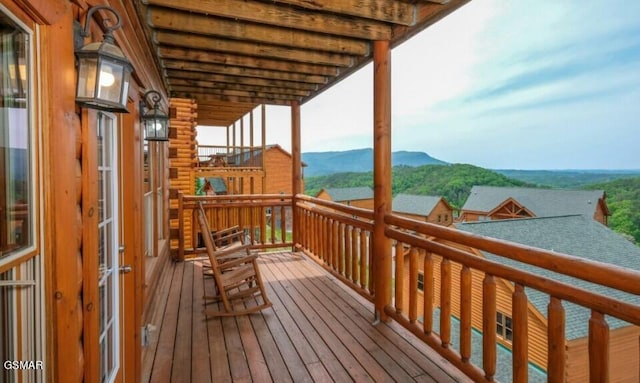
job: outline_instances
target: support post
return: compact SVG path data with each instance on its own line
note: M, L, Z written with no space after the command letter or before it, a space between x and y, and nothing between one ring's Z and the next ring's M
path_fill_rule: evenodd
M293 196L292 201L292 225L293 251L295 251L296 244L300 242L298 237L300 221L295 209L296 203L296 195L302 193L301 153L301 137L300 114L300 105L298 101L292 101L291 106L291 131L292 163L292 192Z
M373 45L374 51L374 141L373 149L374 155L374 223L372 252L374 261L373 270L375 285L375 308L377 317L382 321L387 321L388 318L384 311L385 306L391 303L391 287L392 271L391 242L384 233L385 226L384 219L385 215L391 212L391 116L391 54L389 41L375 41Z
M267 194L266 187L265 162L266 140L266 108L265 104L261 104L261 154L262 152L261 168L263 173L262 180L262 194Z

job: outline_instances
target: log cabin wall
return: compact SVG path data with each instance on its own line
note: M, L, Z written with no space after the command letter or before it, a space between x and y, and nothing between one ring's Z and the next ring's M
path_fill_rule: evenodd
M171 98L170 103L171 110L169 152L169 181L171 250L172 256L176 257L178 246L177 236L178 222L178 192L190 195L194 194L195 190L194 168L197 164L197 143L196 139L197 111L197 105L193 99ZM192 247L192 215L189 211L184 217L185 243L186 247Z
M640 381L640 366L637 364L640 357L640 328L636 326L627 326L610 331L609 362L610 360L610 382L616 382L635 383ZM578 339L567 342L566 363L566 383L577 383L589 381L589 370L588 337Z

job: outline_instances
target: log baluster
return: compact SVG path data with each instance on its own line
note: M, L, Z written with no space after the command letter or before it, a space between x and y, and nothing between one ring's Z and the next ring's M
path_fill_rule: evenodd
M524 383L528 382L528 300L523 285L519 284L515 284L515 289L512 295L513 341L513 381L516 383Z
M460 281L461 279L461 287L460 292L461 296L460 301L461 310L460 327L460 349L461 359L464 363L468 363L471 357L472 333L472 327L471 323L472 313L472 274L471 269L467 266L463 266L461 270Z
M483 368L485 373L485 377L488 381L492 381L496 371L497 356L496 333L496 283L494 278L491 274L486 274L483 283Z

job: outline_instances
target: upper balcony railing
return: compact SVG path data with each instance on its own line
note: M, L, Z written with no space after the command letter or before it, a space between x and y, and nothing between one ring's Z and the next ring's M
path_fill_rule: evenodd
M180 217L186 217L196 201L207 199L206 207L212 223L218 222L222 225L240 224L256 248L294 246L304 252L335 276L372 302L378 289L391 289L393 298L384 309L385 314L409 330L475 381L492 381L496 378L498 344L505 342L497 336L496 316L501 286L510 286L509 313L511 317L512 381L525 382L530 380L529 369L533 344L543 343L547 382L564 382L567 368L565 306L575 304L588 312L581 325L588 327L588 373L592 382L607 382L611 371L609 355L609 321L615 318L636 326L640 324L640 272L567 255L484 237L437 225L417 221L390 214L385 217L385 235L393 240L392 258L394 274L390 281L375 281L376 256L372 248L373 212L304 196L245 196L185 197L181 199ZM529 319L530 297L534 290L547 298L546 333L540 336ZM620 299L566 282L566 277L625 293L633 299ZM527 267L516 267L475 255L472 249L488 252L506 260L519 262ZM531 267L552 270L558 277L542 276L530 271ZM479 332L483 335L480 345L473 345L472 338ZM279 223L275 226L273 212L280 210ZM478 353L482 355L479 361L471 356ZM293 242L285 233L292 231Z
M232 146L198 145L197 151L199 168L262 168L262 147Z

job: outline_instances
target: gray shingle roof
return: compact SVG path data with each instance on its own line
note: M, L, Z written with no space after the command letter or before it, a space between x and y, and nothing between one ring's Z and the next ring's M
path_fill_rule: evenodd
M327 188L323 190L328 193L331 198L334 202L341 202L357 200L373 199L373 190L369 187L355 187L351 188Z
M512 198L516 200L538 217L546 217L579 214L593 217L597 207L599 199L604 198L604 190L568 190L546 189L479 186L473 186L469 196L461 210L489 212L506 200Z
M629 269L640 270L640 248L600 223L581 215L555 217L488 221L456 224L457 228L464 231L576 256L595 261L604 262ZM552 279L557 280L604 295L636 304L640 304L640 297L559 274L551 271L483 252L485 256L489 259ZM588 320L590 316L589 310L564 301L566 316L566 336L568 340L581 338L588 335ZM527 294L530 302L546 317L549 300L548 295L527 288ZM626 322L608 317L608 322L611 329L629 326Z
M437 196L425 196L419 195L399 194L392 200L392 210L395 212L426 216L427 216L431 213L441 199L443 197Z

